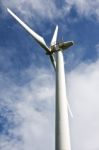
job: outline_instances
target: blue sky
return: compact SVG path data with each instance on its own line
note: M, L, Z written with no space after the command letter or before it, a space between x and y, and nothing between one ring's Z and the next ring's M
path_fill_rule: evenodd
M99 91L99 41L99 0L92 1L88 0L50 0L15 0L17 1L9 0L1 0L0 5L0 150L37 150L50 149L54 150L54 116L55 88L55 75L54 70L47 55L46 56L44 51L34 40L8 13L6 9L8 7L21 19L25 22L35 31L44 37L45 41L49 46L56 24L59 24L59 31L58 40L64 39L64 41L71 40L75 41L75 45L67 51L64 51L64 57L66 74L67 92L69 102L75 118L70 118L71 146L73 150L98 150L99 146L98 142L99 136Z

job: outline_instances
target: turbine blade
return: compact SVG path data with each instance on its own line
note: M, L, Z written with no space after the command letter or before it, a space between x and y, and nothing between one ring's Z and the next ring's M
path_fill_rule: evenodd
M69 103L67 101L67 107L71 117L73 118L73 114L70 107Z
M41 47L45 49L47 52L50 51L50 50L46 44L43 38L44 37L42 37L35 32L27 25L20 19L8 8L7 9L7 10L10 14L21 26L25 28L28 33L39 43Z
M56 68L56 63L55 59L54 54L51 54L50 57L50 59L54 68L55 70Z
M56 44L58 32L58 24L55 29L53 37L51 41L51 45Z
M55 44L56 44L58 32L58 26L57 24L54 32L53 37L51 41L51 45L50 43L51 46ZM54 67L55 70L56 68L56 61L53 53L52 55L51 53L50 58L50 59Z

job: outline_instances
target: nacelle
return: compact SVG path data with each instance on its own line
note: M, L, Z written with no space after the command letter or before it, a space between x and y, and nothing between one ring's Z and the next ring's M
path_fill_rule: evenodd
M72 41L69 41L65 42L59 42L51 46L51 53L61 50L64 50L68 48L74 44L74 42Z
M74 42L72 41L67 41L69 42L65 42L59 43L59 49L63 49L63 50L68 48L74 44Z

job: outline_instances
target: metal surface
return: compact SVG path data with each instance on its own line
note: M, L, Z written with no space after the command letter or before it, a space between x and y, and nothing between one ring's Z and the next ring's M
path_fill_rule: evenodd
M64 64L62 51L58 51L57 53L56 51L56 114L55 119L56 117L55 126L55 150L71 150L70 141L69 127L68 114L67 103L66 88L65 79Z
M25 29L36 41L40 44L42 48L44 48L47 52L50 51L46 44L44 39L42 38L44 37L42 37L35 32L27 25L20 19L14 14L16 13L13 13L8 7L7 10L14 19L24 28L25 28Z
M71 111L67 100L66 91L65 75L64 68L64 64L63 55L62 51L73 45L73 41L63 42L61 42L57 43L58 26L56 26L55 31L53 37L51 41L51 43L50 47L47 46L44 39L39 35L36 33L22 21L9 9L7 9L8 11L12 16L15 19L27 30L29 34L31 34L34 39L41 45L41 47L45 49L47 55L48 54L50 57L50 59L55 69L56 77L56 97L55 120L55 150L71 150L70 139L69 127L68 112L68 108L71 114ZM54 56L55 54L55 58Z

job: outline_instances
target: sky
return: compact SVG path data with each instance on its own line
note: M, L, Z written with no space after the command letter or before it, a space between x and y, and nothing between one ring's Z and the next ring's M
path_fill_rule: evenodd
M7 12L7 6L21 19L31 27L34 31L43 36L48 46L50 46L50 42L57 23L59 27L58 41L63 41L74 40L75 45L63 53L64 56L67 92L68 100L74 117L72 119L69 114L71 142L71 150L99 150L99 78L99 4L99 0L93 0L95 1L87 0L39 0L1 0L0 3L0 150L54 150L55 148L55 83L55 73L52 65L48 57L45 52L36 42Z

